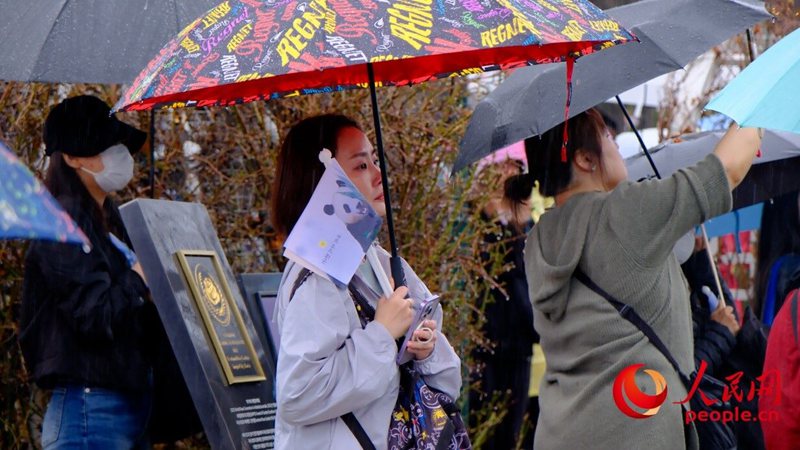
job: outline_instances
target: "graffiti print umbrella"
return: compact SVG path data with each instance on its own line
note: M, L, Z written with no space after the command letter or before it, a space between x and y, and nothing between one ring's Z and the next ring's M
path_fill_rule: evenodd
M408 85L438 78L561 60L593 52L604 47L634 39L631 35L592 4L584 0L572 0L556 3L544 0L488 0L313 0L306 2L291 0L230 0L222 3L179 33L144 70L124 94L114 109L124 111L168 107L230 105L255 100L366 87L370 88L387 211L387 218L393 261L398 263L375 89L376 85Z
M188 26L154 58L123 95L115 110L126 111L166 107L228 105L259 99L366 87L370 79L367 69L372 66L374 81L382 85L406 85L447 76L563 60L568 55L579 56L613 44L632 40L632 36L592 4L582 0L574 0L556 3L545 0L501 0L508 8L489 0L318 0L303 2L294 0L230 0L222 3Z
M89 240L70 217L23 163L0 141L0 171L3 175L0 185L0 239L37 239L57 241L57 242L82 244L88 248Z

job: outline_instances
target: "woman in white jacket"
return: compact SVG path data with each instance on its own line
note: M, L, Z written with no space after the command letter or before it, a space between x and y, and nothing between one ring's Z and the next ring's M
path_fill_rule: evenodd
M375 318L363 328L354 302L346 287L338 287L331 281L314 273L297 283L302 267L290 262L284 272L277 305L277 323L281 336L277 372L277 390L276 449L357 449L361 445L340 416L352 413L376 449L386 449L391 415L398 398L400 371L396 363L397 347L395 340L405 335L413 316L413 303L431 296L429 290L404 262L408 287L400 287L390 296L370 303L375 310ZM329 114L306 119L293 126L284 141L280 152L272 202L273 224L280 235L287 236L305 207L324 171L317 154L324 148L329 149L357 188L379 214L385 214L381 177L374 149L356 122L344 116ZM442 312L440 307L433 319L423 325L437 331L431 335L422 329L414 333L423 341L411 342L408 350L414 354L416 369L426 383L455 399L461 387L460 360L441 331ZM382 268L372 268L366 260L356 274L376 291L381 293L373 270L388 270L388 254L378 247Z

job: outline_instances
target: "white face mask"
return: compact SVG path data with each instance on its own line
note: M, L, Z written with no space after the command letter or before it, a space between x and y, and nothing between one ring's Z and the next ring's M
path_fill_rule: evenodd
M122 144L117 144L108 148L100 154L104 167L102 171L98 172L93 172L83 167L80 168L88 173L92 174L99 187L106 193L114 192L122 189L129 183L133 176L134 160L126 146Z
M694 252L694 246L695 240L694 229L681 237L676 243L673 249L673 252L678 260L679 264L685 263L691 256Z

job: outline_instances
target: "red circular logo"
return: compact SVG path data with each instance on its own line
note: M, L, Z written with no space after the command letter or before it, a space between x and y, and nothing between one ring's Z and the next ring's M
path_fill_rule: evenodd
M616 404L621 412L630 417L638 419L642 419L650 417L656 414L665 400L667 395L667 386L664 377L657 371L645 368L644 372L650 376L655 385L655 395L650 395L646 394L640 390L635 380L636 372L645 364L635 364L627 367L621 371L615 380L613 388L613 397ZM636 411L633 407L643 410L642 412Z

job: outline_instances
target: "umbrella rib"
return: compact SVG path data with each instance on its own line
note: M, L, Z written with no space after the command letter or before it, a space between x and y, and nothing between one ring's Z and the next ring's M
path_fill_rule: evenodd
M758 103L758 108L751 108L751 110L748 114L748 119L753 117L754 112L761 110L762 106L765 102L769 103L769 99L767 97L770 91L782 82L786 77L790 75L791 70L786 70L779 78L770 83L770 87L766 91L766 93ZM798 124L800 124L800 120L798 120Z
M174 10L175 16L175 26L176 24L175 33L172 33L176 35L182 30L180 20L178 6L177 1L179 0L173 0L172 2Z
M656 48L659 52L667 57L668 61L672 62L678 69L684 69L686 65L676 60L676 59L672 54L664 49L661 45L651 38L648 37L651 45ZM643 31L640 27L636 27L631 31L636 34L635 30L641 31L639 35L643 35L647 36L647 33ZM699 55L693 59L695 59L701 55Z
M35 79L38 81L60 81L58 80L41 80L37 74L34 78L34 73L39 65L39 57L42 53L42 51L47 44L50 39L51 34L65 10L70 0L63 0L61 7L53 22L53 25L48 33L46 38L43 41L36 54L38 55L34 61L29 74L28 79Z

